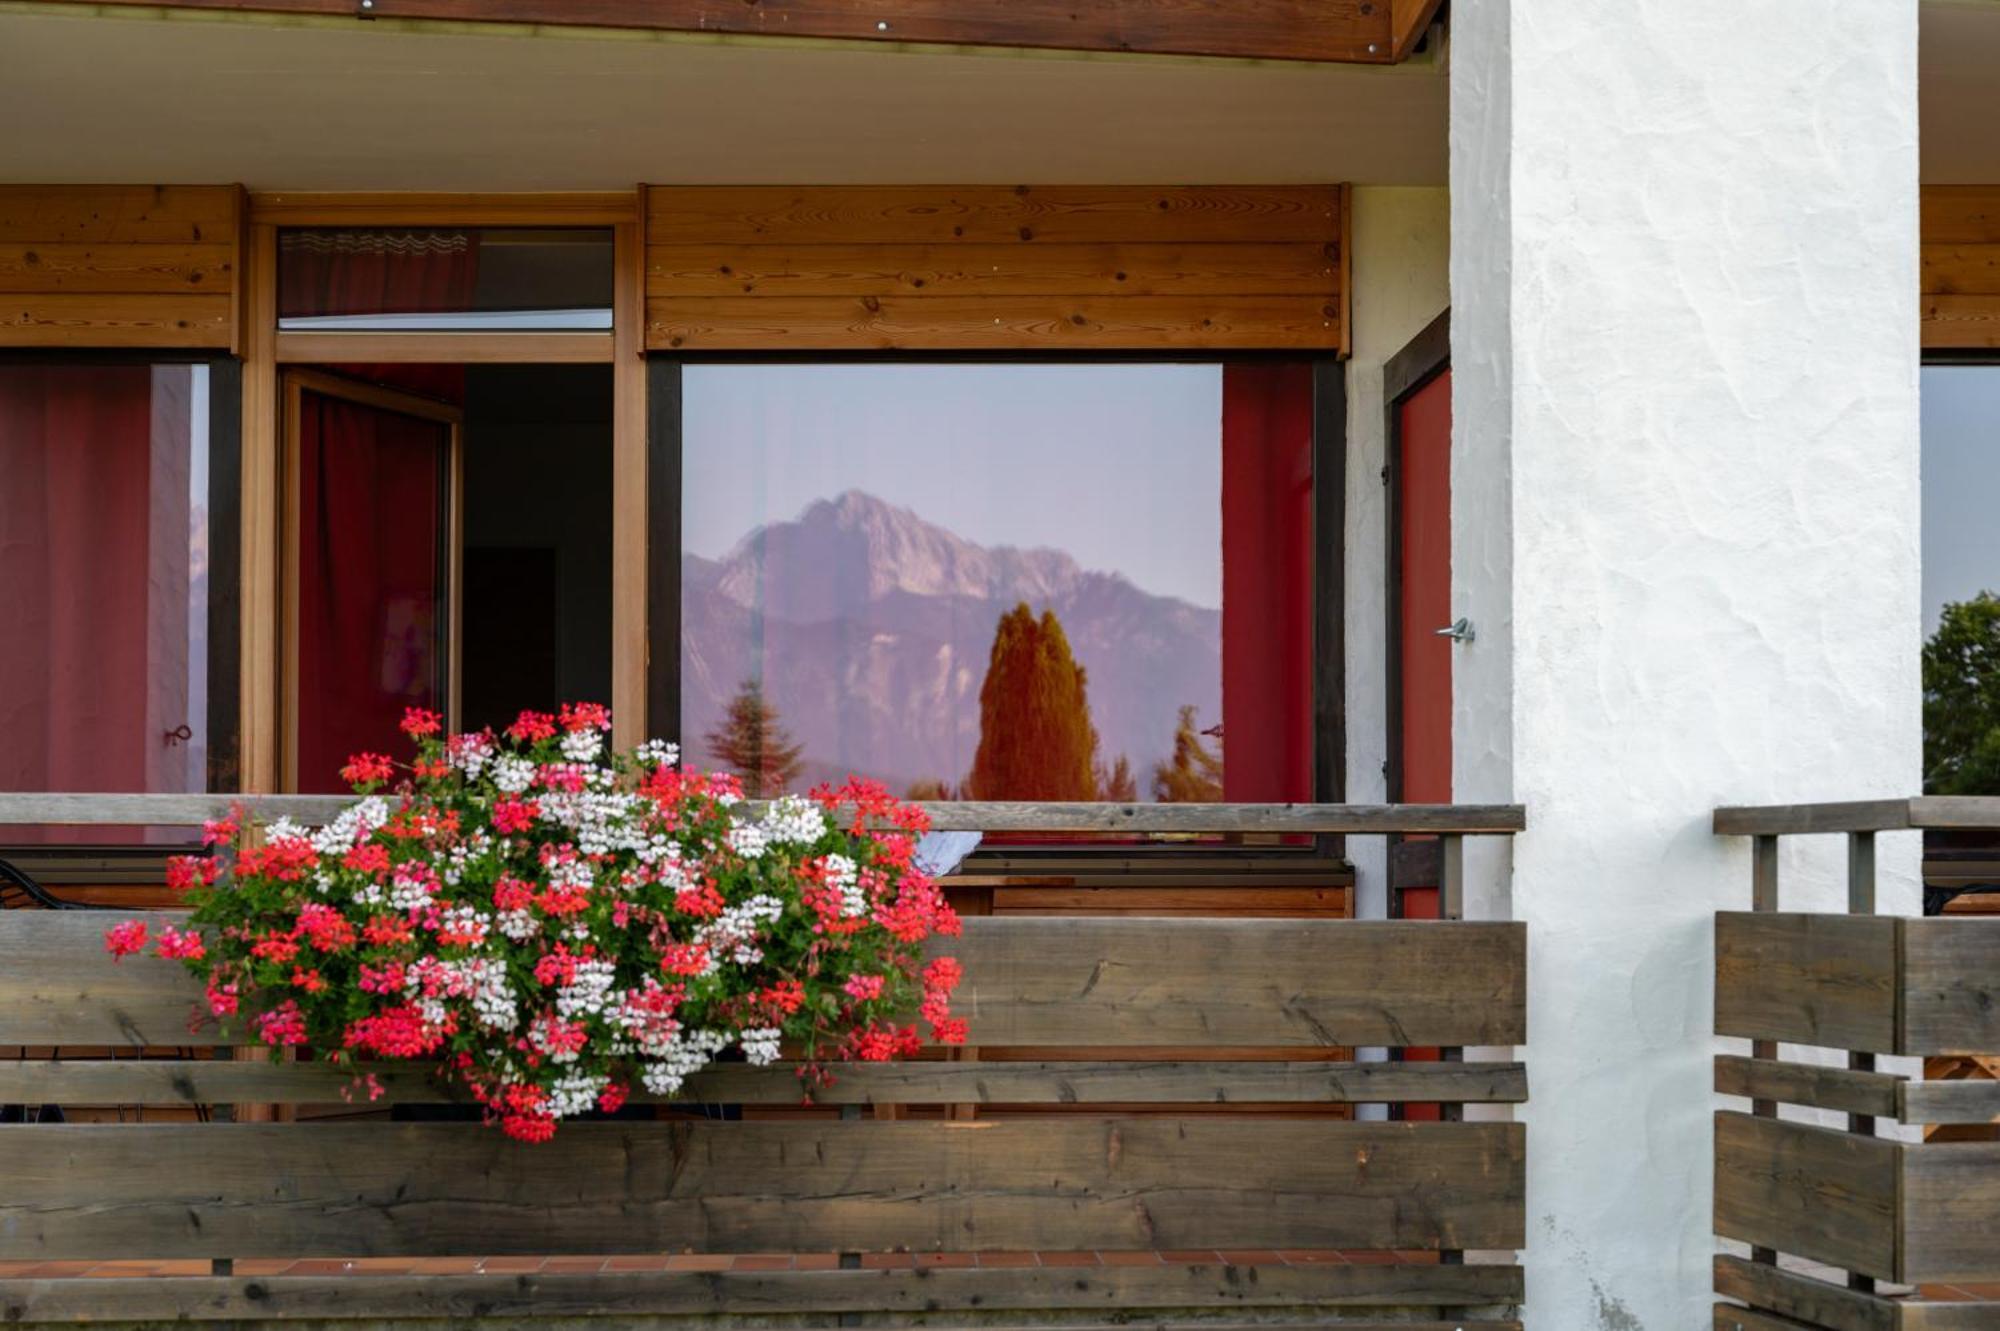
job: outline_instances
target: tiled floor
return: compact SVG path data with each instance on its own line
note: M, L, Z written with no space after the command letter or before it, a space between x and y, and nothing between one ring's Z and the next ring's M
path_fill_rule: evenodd
M492 1257L488 1258L239 1260L234 1269L239 1276L578 1273L677 1271L773 1271L837 1269L837 1254L740 1255L670 1254L599 1257ZM864 1269L910 1269L919 1267L986 1268L1125 1266L1185 1262L1249 1265L1365 1264L1396 1262L1435 1263L1434 1252L1347 1252L1296 1250L1196 1250L1163 1252L1108 1251L1100 1252L891 1253L862 1255ZM211 1274L207 1261L67 1261L63 1262L0 1262L0 1278L203 1276Z

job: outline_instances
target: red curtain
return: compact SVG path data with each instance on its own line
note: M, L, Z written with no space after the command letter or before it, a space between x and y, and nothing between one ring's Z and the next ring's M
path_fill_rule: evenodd
M281 232L279 247L279 313L281 318L399 313L422 314L462 312L472 309L477 284L479 240L476 230L352 230L303 229ZM427 364L346 366L352 375L444 401L463 402L464 382L463 366Z
M439 631L445 609L439 578L443 536L443 472L450 442L447 427L432 421L309 392L303 395L300 429L300 563L298 786L303 792L344 790L337 773L351 754L364 751L401 755L407 746L397 729L406 706L441 707Z
M194 583L205 574L206 551L194 542L200 514L190 512L193 441L192 368L136 366L0 366L0 624L6 624L9 648L0 654L0 789L68 791L185 791L203 788L204 700L190 693L205 652L205 607L190 603ZM185 724L194 738L166 737Z
M1312 368L1305 364L1228 364L1223 370L1222 477L1223 556L1222 677L1224 796L1231 802L1286 802L1312 799L1312 602Z

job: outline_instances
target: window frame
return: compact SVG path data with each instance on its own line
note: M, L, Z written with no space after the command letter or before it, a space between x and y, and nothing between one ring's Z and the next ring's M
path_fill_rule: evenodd
M1310 410L1313 467L1311 637L1312 799L1335 804L1345 799L1345 573L1346 361L1334 353L1208 351L1192 353L1131 352L1060 356L1043 353L722 353L647 356L647 714L656 737L680 742L681 576L684 451L684 370L693 365L1053 365L1302 363L1311 366L1313 399ZM1339 854L1335 838L1319 838L1321 853Z

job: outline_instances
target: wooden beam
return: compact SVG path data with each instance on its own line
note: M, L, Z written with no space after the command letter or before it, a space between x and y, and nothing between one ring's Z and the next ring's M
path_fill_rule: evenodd
M1222 1061L938 1062L922 1061L840 1065L832 1085L813 1091L818 1104L1105 1104L1253 1105L1386 1102L1521 1103L1527 1099L1526 1069L1519 1063L1289 1062ZM373 1105L471 1103L467 1096L408 1064L381 1063L344 1070L322 1063L235 1062L223 1059L69 1059L0 1061L0 1103L192 1105L241 1103L334 1104L346 1098L353 1076L374 1075L383 1092ZM794 1065L715 1065L692 1077L680 1095L670 1098L635 1092L634 1103L798 1105L802 1094Z
M1815 1064L1804 1064L1735 1055L1717 1055L1714 1083L1716 1093L1880 1117L1897 1117L1906 1079L1890 1074ZM2000 1092L2000 1082L1991 1084Z
M1222 1248L1517 1249L1526 1243L1524 1125L1175 1117L1107 1119L1066 1116L961 1123L804 1121L575 1123L530 1149L476 1123L10 1125L0 1167L0 1259L251 1257L703 1252L1200 1250Z
M1391 26L1391 59L1398 64L1409 57L1433 22L1443 0L1390 0Z
M401 1322L424 1328L478 1317L481 1327L511 1327L520 1319L594 1319L641 1326L637 1318L864 1313L968 1317L1077 1310L1092 1315L1223 1306L1239 1309L1361 1309L1421 1306L1509 1306L1523 1300L1522 1271L1510 1264L1448 1266L1425 1263L1323 1263L1297 1266L1175 1262L1138 1266L890 1269L835 1271L618 1272L388 1276L171 1277L160 1279L0 1279L0 1316L9 1326L83 1322L251 1322L305 1320L327 1324ZM1453 1321L1469 1331L1515 1323ZM1404 1331L1420 1331L1437 1323L1396 1323Z
M614 333L601 331L439 332L281 331L275 334L274 356L280 364L322 365L397 363L527 364L607 364L614 360Z
M1715 1033L1761 1041L1781 1041L1876 1053L1898 1053L1898 919L1886 917L1750 912L1718 912L1715 918Z
M975 1044L1050 1047L1194 1047L1501 1046L1525 1043L1525 925L1496 922L1011 917L966 918L962 937L933 940L933 953L958 957L967 975L959 1000ZM146 957L117 962L104 952L102 913L0 911L0 1046L75 1044L151 1047L237 1043L240 1034L187 1029L199 989L181 967Z
M1825 1331L1906 1331L1898 1318L1898 1303L1876 1294L1854 1290L1769 1264L1748 1261L1732 1255L1720 1254L1713 1260L1714 1292L1761 1310Z
M1456 833L1467 835L1509 835L1526 828L1525 812L1520 805L1211 804L1150 804L995 802L925 802L934 830L951 830L1190 834L1249 833L1295 834ZM240 803L262 818L282 816L327 821L354 800L348 796L292 796L243 800L231 795L187 795L0 792L0 824L175 825L224 816ZM739 807L747 817L756 817L763 806L754 800Z
M352 0L168 0L170 8L335 15L346 17L586 26L740 35L1346 63L1390 63L1395 57L1390 3L1384 0L1097 0L1084 7L1067 0L766 0L751 6L735 0L372 0L364 11ZM107 0L111 3L158 7L158 0Z

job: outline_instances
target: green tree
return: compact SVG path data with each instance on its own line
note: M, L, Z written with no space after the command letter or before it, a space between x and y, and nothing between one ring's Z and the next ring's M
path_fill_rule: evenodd
M980 694L980 737L966 785L966 797L977 800L1033 799L1082 801L1097 798L1096 759L1098 738L1089 713L1086 672L1075 660L1060 622L1051 610L1037 619L1025 602L1000 617Z
M803 746L793 742L789 733L779 724L778 710L765 699L760 680L745 680L730 703L722 723L703 737L717 763L740 778L748 796L768 799L788 792L800 773Z
M1925 792L1942 795L2000 795L2000 598L1983 591L1969 601L1945 605L1938 630L1925 645L1922 660Z
M1223 763L1218 735L1216 751L1211 751L1204 743L1196 722L1197 710L1192 704L1180 707L1171 760L1155 765L1152 784L1154 799L1163 803L1210 803L1224 800Z

